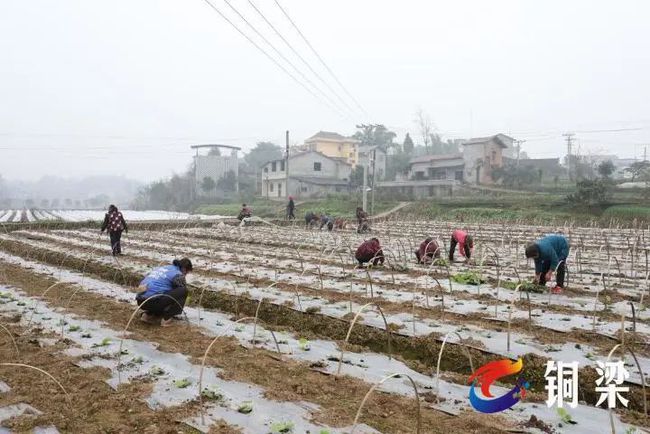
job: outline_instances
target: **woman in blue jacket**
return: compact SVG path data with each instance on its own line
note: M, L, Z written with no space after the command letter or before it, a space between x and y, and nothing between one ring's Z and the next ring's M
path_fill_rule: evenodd
M549 235L528 245L525 252L527 258L534 258L536 275L535 282L541 285L545 285L547 281L551 280L555 270L557 270L556 285L551 291L554 293L560 293L564 286L564 282L566 266L566 261L569 254L569 245L565 237L560 235Z
M137 294L136 301L144 312L140 319L146 322L163 326L171 326L174 316L181 314L188 294L185 276L192 271L192 262L187 258L173 260L173 264L153 269L140 283L141 292ZM163 294L148 301L152 297Z

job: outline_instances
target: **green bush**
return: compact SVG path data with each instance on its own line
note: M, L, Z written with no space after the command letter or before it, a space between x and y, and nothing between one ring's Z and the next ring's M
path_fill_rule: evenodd
M650 207L646 206L636 205L617 205L609 207L604 211L602 216L605 218L636 219L650 220Z

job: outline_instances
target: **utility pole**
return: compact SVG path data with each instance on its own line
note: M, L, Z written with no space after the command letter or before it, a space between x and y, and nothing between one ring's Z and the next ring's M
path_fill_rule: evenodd
M364 211L367 209L367 165L365 164L361 167L363 167L363 176L362 197L362 207Z
M566 133L562 136L566 137L567 145L567 161L568 175L570 180L573 180L572 175L572 147L575 134L573 133Z
M647 146L648 145L644 146L644 158L643 160L644 162L647 161Z
M371 201L371 205L370 214L374 216L374 201L375 195L376 167L376 146L374 150L373 148L372 159L372 180Z
M520 156L521 150L521 145L527 141L525 140L515 140L516 148L516 167L519 167Z
M290 195L289 192L289 186L290 182L289 177L289 129L288 131L287 129L285 138L286 148L286 154L285 158L286 158L285 164L286 186L285 191L287 198L287 200Z

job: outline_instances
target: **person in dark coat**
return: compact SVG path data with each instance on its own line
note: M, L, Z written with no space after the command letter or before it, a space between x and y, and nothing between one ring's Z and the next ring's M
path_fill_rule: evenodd
M334 228L334 219L326 214L322 214L320 218L320 224L319 229L322 230L322 228L326 226L329 232L330 231Z
M358 248L355 254L355 257L359 263L359 267L362 267L364 263L371 262L375 266L379 264L384 265L384 256L379 240L376 238L372 238L372 239L364 241Z
M356 216L358 224L357 233L364 233L370 231L369 221L369 217L368 212L364 211L362 207L356 207Z
M415 253L418 263L425 264L433 262L434 258L440 258L440 249L436 241L432 237L428 237L420 244L419 249L415 251Z
M289 196L289 201L287 207L287 219L290 220L294 220L295 218L294 212L295 210L295 204L292 196Z
M108 230L111 246L113 256L122 254L121 247L121 236L123 231L128 232L128 227L122 213L118 210L116 206L111 204L105 216L101 229L102 234L106 230Z
M564 286L564 282L566 269L566 261L568 257L570 249L569 243L563 235L549 235L527 246L525 252L526 257L534 259L535 265L535 282L541 285L545 285L547 281L552 279L554 271L557 270L556 285L551 291L554 293L561 293Z
M311 211L308 211L305 215L305 222L306 228L310 228L312 227L319 222L320 218L318 214Z
M153 324L159 324L164 327L171 325L173 317L182 313L188 293L185 276L193 269L191 261L187 258L173 260L171 265L164 266L156 268L147 274L140 284L140 291L136 296L136 302L144 312L140 318L144 321Z

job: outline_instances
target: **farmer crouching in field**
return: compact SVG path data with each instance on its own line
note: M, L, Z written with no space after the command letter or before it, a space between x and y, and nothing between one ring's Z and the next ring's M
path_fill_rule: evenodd
M334 219L326 214L322 214L320 218L320 225L319 229L322 231L323 227L327 227L328 231L332 231L334 227Z
M432 237L428 237L420 244L419 249L415 251L415 253L418 263L423 264L431 263L434 258L440 258L440 250L438 245L436 241Z
M238 215L237 219L243 222L244 218L248 218L252 217L252 209L245 204L243 204L241 209Z
M363 266L364 263L371 262L375 266L379 264L384 265L384 256L379 240L376 238L372 238L372 239L364 241L358 248L356 252L355 257L359 263L359 268Z
M556 286L550 290L555 294L561 293L564 286L564 282L566 266L566 260L569 254L570 247L565 237L560 235L549 235L528 245L525 251L526 257L534 259L536 276L534 281L541 285L545 285L547 281L551 280L555 270L557 269Z
M140 284L140 291L136 297L136 301L144 312L140 318L145 322L158 325L165 327L171 325L174 316L181 314L188 294L185 277L192 269L192 263L187 257L179 260L175 259L171 265L159 267L149 272Z
M101 229L102 234L106 230L108 230L111 246L113 256L122 254L121 249L121 235L123 231L128 232L128 228L123 216L119 211L115 205L110 205L108 211L105 216Z
M450 263L454 261L454 255L457 244L462 257L465 257L465 262L469 262L472 252L474 245L473 237L466 232L461 230L454 230L451 237L449 255L449 259Z
M320 218L318 214L311 211L308 211L305 215L305 225L306 229L310 229L311 228L319 222Z

